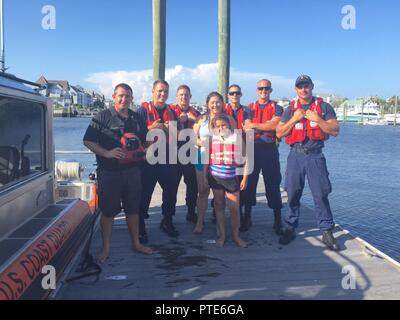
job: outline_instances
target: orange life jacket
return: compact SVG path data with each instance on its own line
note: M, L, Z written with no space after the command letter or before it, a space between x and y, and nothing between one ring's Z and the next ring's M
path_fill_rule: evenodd
M149 102L143 102L141 106L145 108L147 115L147 126L149 126L153 124L156 120L160 119L160 117L158 112L152 102L151 101ZM163 115L164 123L168 124L171 121L177 121L177 120L176 116L172 110L169 105L166 105ZM168 136L168 132L166 132L167 136L167 143L170 143L172 138ZM156 136L153 142L155 142L158 140Z
M264 108L262 111L258 101L252 103L251 102L249 106L252 111L253 115L253 119L252 122L255 123L265 123L271 120L275 115L277 102L273 101L270 100ZM275 131L274 130L272 131L256 132L254 138L255 140L263 136L264 136L271 138L274 142L276 139Z
M304 118L297 122L289 134L286 138L286 143L291 145L297 142L303 142L307 136L311 141L323 141L328 139L329 137L318 125L317 123ZM309 108L312 111L316 111L321 118L322 116L322 112L321 107L323 100L322 98L315 98L314 102L313 102ZM291 110L292 116L295 111L301 108L301 104L299 103L298 99L294 99L291 104Z
M241 106L238 112L236 124L238 129L243 129L244 121L244 110L242 106ZM234 118L234 111L233 107L229 104L225 104L224 107L225 112L230 116L233 118Z
M142 105L146 110L147 114L147 126L149 126L153 124L156 120L160 119L159 113L158 112L151 101L149 102L143 102ZM164 120L166 124L170 121L175 121L177 120L169 105L166 105L165 109L164 110Z
M174 110L177 115L178 119L182 113L186 111L184 111L182 110L179 105L175 104L177 105L170 105L171 109ZM200 114L200 113L193 108L189 106L188 111L185 112L189 114L193 117L197 118ZM190 118L189 118L187 122L184 126L186 128L190 128L192 129L195 122L195 121Z

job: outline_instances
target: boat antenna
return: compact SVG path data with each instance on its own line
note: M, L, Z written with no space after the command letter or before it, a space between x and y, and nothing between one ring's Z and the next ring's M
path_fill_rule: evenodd
M3 0L0 0L0 45L0 54L1 72L4 73L8 68L5 67L5 48L4 29L4 4Z

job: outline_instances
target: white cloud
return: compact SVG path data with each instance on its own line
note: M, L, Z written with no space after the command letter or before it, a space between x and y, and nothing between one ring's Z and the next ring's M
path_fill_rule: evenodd
M186 84L192 89L192 102L204 103L207 95L212 91L217 91L218 67L218 63L199 64L195 68L191 68L180 65L166 69L166 80L170 85L170 91L169 102L174 102L175 98L175 91L178 86L182 84ZM131 71L120 71L98 72L90 74L85 80L98 88L107 98L111 97L113 88L119 83L124 82L132 86L134 93L136 103L151 99L152 77L152 69L147 70ZM242 103L246 104L256 98L256 84L258 80L265 78L271 80L274 90L271 98L278 99L284 96L290 98L294 96L293 86L296 78L289 78L282 76L263 73L254 73L241 71L231 68L230 79L230 83L235 83L241 86L243 93ZM313 81L320 87L324 85L321 81Z

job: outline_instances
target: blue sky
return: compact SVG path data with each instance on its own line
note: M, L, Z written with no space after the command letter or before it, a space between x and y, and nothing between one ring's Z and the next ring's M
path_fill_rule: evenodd
M321 1L313 0L231 0L231 81L242 85L245 102L255 99L255 84L258 79L265 77L273 79L274 98L293 97L293 81L301 73L309 74L316 82L316 92L334 94L347 97L378 95L385 97L400 93L400 69L397 62L400 42L397 36L400 26L400 2L393 0L350 0L346 1L330 0ZM99 90L109 96L112 86L123 80L133 85L137 101L147 98L150 92L152 60L152 31L151 0L121 0L107 1L85 0L5 0L6 64L10 68L9 72L34 81L42 74L49 79L69 80L71 84L78 84ZM167 78L173 88L183 82L192 86L194 100L202 102L208 92L216 89L216 75L218 55L218 0L167 0ZM53 5L56 10L56 30L46 30L42 28L42 9L43 5ZM343 16L342 7L349 4L356 8L356 30L344 30L341 26Z

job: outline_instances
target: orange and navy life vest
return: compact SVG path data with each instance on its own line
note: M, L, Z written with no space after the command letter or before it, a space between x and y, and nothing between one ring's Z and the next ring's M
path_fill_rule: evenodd
M145 108L147 115L147 126L149 126L153 124L156 120L160 119L159 113L158 112L151 101L149 102L143 102L141 106ZM177 121L176 117L174 113L171 109L169 105L166 105L163 116L165 124L166 123L170 121Z
M236 123L238 129L243 129L244 121L244 110L242 106L241 106L238 112L237 117ZM234 111L233 107L229 104L225 104L224 107L224 109L226 113L227 114L233 118L234 118Z
M269 101L262 111L258 101L257 101L253 103L250 103L249 107L253 113L253 117L252 122L255 123L265 123L270 120L275 116L277 103L274 101ZM255 140L263 136L269 137L270 138L271 138L274 142L276 138L275 131L265 131L263 132L256 132L254 138Z
M180 107L180 106L176 104L177 105L170 105L171 109L174 110L178 118L179 118L182 113L185 112L189 114L193 117L197 118L200 114L200 113L193 108L189 106L188 110L187 111L183 111ZM188 128L192 129L195 122L193 119L189 118L187 122L187 123L184 124L184 128Z
M151 126L156 120L160 119L159 113L158 112L152 102L148 102L143 102L141 106L145 108L147 116L147 126ZM177 121L176 115L175 114L172 110L169 105L166 105L163 115L164 123L168 124L171 121ZM165 132L167 136L167 143L170 143L172 138L168 134L168 132ZM158 141L158 137L154 137L153 143L157 142Z
M124 134L123 134L120 140L122 152L125 154L125 158L119 160L120 165L121 164L129 164L142 161L146 159L145 156L146 155L145 150L142 145L139 138L134 134L132 133L126 133Z
M297 122L289 134L286 138L286 143L290 145L299 142L303 142L307 136L311 141L327 140L329 137L318 125L317 123L304 118ZM316 111L321 118L322 113L321 106L323 101L322 98L315 98L314 102L313 102L309 108L312 111ZM302 108L300 103L297 98L291 102L291 110L292 116L295 111Z
M236 133L234 133L227 137L225 139L218 135L213 135L210 144L210 165L223 165L232 166L236 167L242 165L240 164L241 156L241 150L238 144L241 141Z

